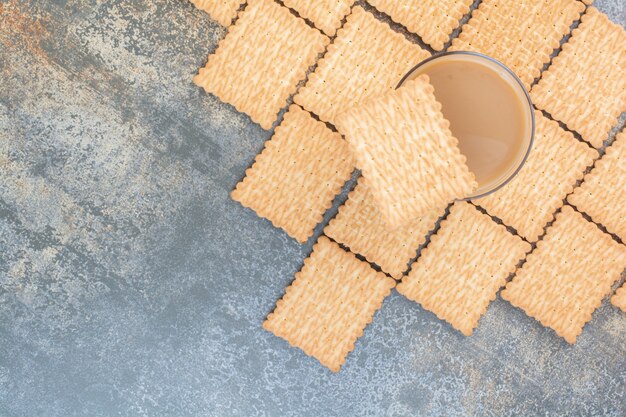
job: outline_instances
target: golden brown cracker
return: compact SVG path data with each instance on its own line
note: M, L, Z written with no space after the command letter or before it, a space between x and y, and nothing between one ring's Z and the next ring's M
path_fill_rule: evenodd
M324 32L327 36L334 36L343 19L350 11L350 9L355 0L319 0L315 1L307 0L283 0L284 4L298 12L299 15L309 20L318 28Z
M314 64L317 57L329 42L328 38L295 16L286 8L271 0L250 0L247 6L226 36L219 44L215 53L209 56L207 64L194 78L194 82L223 101L232 105L238 110L247 114L264 128L270 129L280 109L284 107L290 94L294 92L299 81L305 78L308 68Z
M245 1L246 0L190 0L197 8L206 12L215 20L220 24L224 26L229 26L234 18L236 17L238 10Z
M473 0L406 0L402 1L392 0L366 0L380 11L390 16L392 20L404 26L410 31L420 36L422 40L436 50L442 50L448 41L453 30L459 26L459 22L463 16L469 12Z
M593 311L600 306L603 298L610 293L612 284L619 278L626 265L626 247L619 244L569 206L564 206L542 239L512 280L501 293L503 298L521 309L544 325L551 328L568 342L573 344L585 325L591 318Z
M473 201L494 216L499 218L506 224L516 229L518 233L530 241L536 241L543 232L544 227L553 217L554 212L561 206L564 198L572 191L578 180L582 179L585 169L593 164L594 159L598 157L598 152L584 143L575 139L571 133L564 130L555 122L535 111L536 126L533 147L526 162L518 174L505 186L492 194Z
M532 247L520 238L508 232L505 227L496 223L488 216L480 212L468 202L457 202L451 208L449 216L442 222L441 227L413 265L409 273L398 286L397 290L406 297L417 302L467 336L471 335L479 320L501 287L505 285L507 277L515 271L517 265Z
M553 60L551 65L542 75L542 80L531 90L531 96L536 106L550 113L552 117L564 123L571 129L581 134L584 139L596 147L601 147L611 128L616 124L621 113L626 111L626 33L622 27L612 22L594 7L590 7L583 16L581 24L574 30L568 42L563 45L562 50Z
M373 98L337 116L336 127L347 139L355 156L357 166L361 171L380 210L383 219L390 229L409 224L415 219L444 209L453 199L467 197L476 187L474 176L469 170L458 148L458 142L449 129L449 122L442 116L440 103L436 101L428 76L424 75L405 83L402 87L379 97Z
M553 50L559 47L561 39L568 34L572 23L578 19L585 6L577 0L483 0L477 9L473 11L471 18L463 27L459 36L453 40L450 50L476 51L497 59L513 70L528 89L535 78L539 76L544 64L548 63Z
M309 75L307 83L302 87L294 98L295 102L318 116L323 120L334 123L336 115L373 96L377 96L394 89L403 76L415 65L427 57L429 53L409 41L402 35L393 31L387 24L380 21L360 6L356 6L348 17L344 26L337 32L337 36L323 58L319 60L316 70Z
M278 301L274 310L263 324L264 328L289 342L292 346L300 348L307 354L314 357L334 372L338 372L346 357L354 348L355 341L362 335L365 328L371 321L375 312L380 308L384 299L395 285L395 281L382 273L374 271L368 263L359 260L352 254L340 248L337 244L322 235L314 247L311 256L305 260L302 270L295 275L295 280L287 289L282 299Z
M626 243L626 132L622 132L616 138L615 142L606 149L606 154L596 162L594 169L584 177L584 182L568 197L568 201L581 211L586 213L596 222L606 227L608 231L617 235Z
M374 202L363 177L357 186L349 195L345 204L340 207L337 215L324 230L325 234L371 262L377 264L385 272L397 279L401 278L403 274L408 268L408 264L415 256L420 245L424 243L429 232L433 229L437 219L443 212L438 213L434 211L425 216L416 219L408 225L394 230L388 230L388 226L383 221L378 207Z
M296 105L292 105L280 125L276 128L274 136L267 142L264 150L257 157L253 166L246 171L246 177L240 182L232 193L232 198L255 211L259 216L269 219L275 226L283 229L291 236L304 243L313 233L315 226L322 221L324 212L331 206L333 199L340 191L344 183L349 179L354 168L353 158L347 144L338 133L332 131L322 122L316 120L307 112Z
M626 312L626 285L623 285L625 286L620 287L611 298L611 303L615 306L619 308L624 312Z

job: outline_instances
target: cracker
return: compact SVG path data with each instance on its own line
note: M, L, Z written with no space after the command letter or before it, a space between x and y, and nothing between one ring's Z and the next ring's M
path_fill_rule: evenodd
M362 178L356 187L349 195L345 204L340 207L337 215L324 230L325 234L371 262L377 264L385 272L397 279L401 278L403 274L408 268L408 264L415 256L420 245L424 243L429 232L433 229L437 219L443 212L438 213L434 211L423 217L418 218L406 226L390 231L382 219L380 211L374 202L365 182Z
M622 132L617 137L614 143L606 149L606 153L601 159L597 161L593 170L585 176L584 181L568 198L569 202L588 215L596 222L606 227L608 231L617 235L626 243L626 132Z
M612 297L611 299L611 303L622 310L622 311L626 312L626 284L618 289Z
M350 11L350 9L355 0L319 0L315 1L307 0L284 0L283 3L287 6L297 11L299 15L313 22L315 26L329 36L334 36L337 30L340 26L343 19Z
M585 325L591 318L593 311L600 306L603 298L610 293L612 284L619 278L626 265L626 247L619 244L593 224L587 221L577 212L569 206L564 206L553 224L548 228L543 240L539 241L536 248L529 256L514 278L501 293L503 298L521 309L544 325L551 328L568 342L573 344Z
M287 289L282 299L277 302L276 308L263 324L264 328L289 342L292 346L300 348L307 354L314 357L334 372L338 372L346 357L354 348L355 341L363 334L364 329L371 321L375 312L380 308L384 299L395 285L395 281L382 273L376 271L368 264L359 260L352 254L340 248L337 244L322 235L314 247L311 256L305 260L302 270L295 275L295 280Z
M506 224L515 228L518 233L530 241L536 241L543 232L543 228L553 217L554 212L561 206L564 198L572 191L578 180L582 179L585 170L598 156L598 152L584 143L575 139L571 133L564 130L555 122L535 111L536 124L533 148L524 166L511 182L496 192L486 197L473 201L494 216L499 218Z
M405 74L415 65L429 56L429 53L409 41L402 35L393 31L387 24L380 21L360 6L356 6L343 27L337 32L337 36L322 59L318 63L316 70L310 75L307 82L294 98L295 102L318 116L323 120L334 123L335 116L372 96L378 96L394 89Z
M622 27L610 21L608 17L593 7L589 7L582 19L582 23L572 33L572 37L563 47L561 53L554 58L550 67L544 72L540 81L531 91L531 96L536 106L548 112L556 119L564 123L571 129L581 134L584 139L596 147L601 147L611 128L616 124L621 113L626 110L626 33Z
M529 250L531 245L507 231L505 227L496 223L488 216L480 212L468 202L457 202L451 208L449 216L443 221L438 232L432 236L429 245L422 250L420 258L413 264L410 272L397 287L398 292L410 299L419 303L427 310L431 311L467 336L471 335L479 320L501 287L505 285L507 277L515 271L517 265Z
M472 14L471 19L464 25L460 34L452 43L450 50L463 50L480 52L497 59L513 70L528 89L535 78L539 76L544 64L548 63L553 50L559 47L561 39L568 34L572 23L578 19L585 6L577 0L484 0Z
M453 30L459 26L459 22L463 16L469 12L473 0L407 0L403 1L391 0L366 0L380 11L390 16L392 20L404 26L410 31L420 36L422 40L436 50L442 50L449 39Z
M260 216L268 219L277 227L284 229L288 234L301 242L305 242L313 233L315 226L323 220L323 215L332 204L333 198L340 192L343 185L350 177L354 167L353 158L347 144L338 133L332 131L322 122L316 120L307 112L296 105L292 105L270 141L266 143L265 149L258 155L253 166L246 171L246 176L236 187L232 194L233 199L252 209Z
M246 8L221 42L214 54L209 56L207 64L194 78L194 82L223 101L232 105L238 110L247 114L265 129L270 129L280 109L284 107L290 94L294 92L299 81L305 78L308 68L314 64L317 57L329 42L328 38L315 29L310 27L301 19L296 17L286 8L270 0L250 0Z
M449 122L442 116L440 103L436 101L428 76L424 75L405 83L401 88L367 101L336 117L336 128L346 137L354 153L358 167L367 181L374 199L377 203L384 221L392 229L408 224L414 220L435 211L441 212L454 198L464 198L476 188L475 178L465 163L465 157L459 152L457 139L453 137L449 129Z
M228 27L236 16L239 9L246 0L190 0L197 8L206 12L215 20L220 24Z

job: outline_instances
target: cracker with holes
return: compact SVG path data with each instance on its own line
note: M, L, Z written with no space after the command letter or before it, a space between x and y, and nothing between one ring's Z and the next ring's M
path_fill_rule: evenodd
M374 202L365 182L362 178L356 187L349 195L345 204L340 207L337 215L324 230L325 234L371 262L377 264L385 272L397 279L401 278L403 274L408 268L408 264L415 256L420 245L424 243L429 232L434 228L436 221L444 212L433 211L422 217L416 219L405 227L389 230L387 226L383 221L380 211Z
M626 283L625 285L619 288L611 298L611 303L615 306L619 308L624 312L626 312Z
M237 11L246 0L190 0L197 8L206 12L215 20L220 24L224 26L229 26L237 15Z
M530 241L536 241L543 232L545 226L553 217L554 212L561 206L567 194L571 193L578 180L582 179L585 169L593 164L594 159L598 157L598 152L583 142L576 140L572 134L564 130L555 122L535 111L536 124L533 148L524 166L511 182L492 194L474 201L492 215L499 218L506 224L516 229L518 233Z
M343 18L350 13L351 7L355 0L319 0L315 1L307 0L284 0L283 3L287 6L297 11L299 15L309 20L318 28L324 32L327 36L334 36L337 30L341 25Z
M537 247L529 256L514 278L501 293L502 297L546 326L551 328L568 342L574 344L585 324L591 320L592 314L600 305L603 298L609 294L612 286L626 267L626 247L619 244L569 206L564 206L542 240L537 243Z
M536 106L549 113L556 119L564 123L571 129L581 134L584 139L596 147L601 147L611 128L617 124L619 115L626 110L626 31L620 26L610 21L608 17L591 6L583 17L580 26L572 31L572 36L543 75L539 83L532 88L531 96Z
M476 51L497 59L513 70L528 89L535 78L539 76L544 64L549 63L551 52L560 46L561 39L569 33L570 27L585 8L583 4L576 0L484 0L472 14L471 19L464 25L460 34L452 43L450 50Z
M356 162L369 186L374 200L377 204L384 222L392 229L405 225L434 211L441 212L452 200L468 196L477 187L474 175L468 170L465 157L459 152L457 139L450 133L448 121L442 116L440 103L436 101L433 88L426 74L405 83L402 87L379 97L373 98L339 115L336 119L336 127L347 139L355 156Z
M362 335L365 328L371 321L375 312L380 308L384 299L395 285L395 281L382 273L376 271L368 264L359 260L352 254L340 248L337 244L322 236L314 247L311 255L305 260L302 270L296 274L294 282L288 287L282 299L277 302L276 307L263 324L264 328L289 342L292 346L300 348L307 354L314 357L334 372L338 372L349 352L353 351L356 340Z
M422 40L436 50L440 51L448 41L453 30L457 28L462 17L470 11L473 0L406 0L402 1L392 0L366 0L380 11L390 16L392 20L404 26L411 32L419 35Z
M409 299L417 302L467 336L471 335L491 301L494 300L499 289L505 285L507 277L515 271L516 267L530 249L530 244L507 231L505 227L496 223L488 216L480 212L471 203L457 202L451 208L449 216L442 222L440 230L433 236L427 248L423 249L420 258L413 264L409 273L397 287L398 291Z
M387 24L376 19L372 14L357 5L348 17L344 26L337 32L337 36L322 59L320 59L314 72L310 74L307 82L294 98L295 102L318 116L324 121L335 123L336 115L362 102L369 97L378 96L394 89L404 75L415 65L429 56L428 52L408 40L402 35L393 31Z
M597 161L593 170L585 176L583 183L568 197L568 201L573 205L590 216L596 222L606 227L608 231L617 235L626 243L626 132L620 132L613 144L606 149L606 153L601 159Z
M317 30L307 25L305 21L293 15L290 10L271 0L250 0L247 6L226 36L219 44L215 53L209 56L207 64L194 78L194 82L223 101L232 105L238 110L247 114L265 129L269 129L277 118L277 114L286 104L287 99L295 90L299 81L305 78L307 70L314 64L318 55L324 51L329 39Z
M339 193L344 183L349 179L354 168L353 158L347 144L339 134L330 130L324 123L316 120L308 113L296 105L292 105L286 114L282 123L278 126L272 139L267 142L264 150L257 157L253 166L246 171L246 176L236 187L232 194L233 199L254 210L259 216L269 219L275 226L283 229L291 236L304 243L313 233L315 226L322 221L323 215L331 205L334 197Z

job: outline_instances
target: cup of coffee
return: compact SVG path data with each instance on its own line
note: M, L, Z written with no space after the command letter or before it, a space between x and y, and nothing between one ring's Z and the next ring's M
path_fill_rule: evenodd
M441 103L443 116L449 121L452 134L458 139L461 152L466 156L469 169L474 173L479 188L468 199L480 198L497 190L510 181L521 169L529 154L534 138L534 112L529 95L519 78L503 64L496 60L480 53L460 51L443 53L429 58L418 64L405 75L398 85L423 74L428 75L433 86L436 99Z

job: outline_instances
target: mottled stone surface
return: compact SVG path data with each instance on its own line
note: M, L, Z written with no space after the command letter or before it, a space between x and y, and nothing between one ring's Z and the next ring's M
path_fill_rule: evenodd
M173 416L524 415L626 415L626 316L606 301L573 347L501 299L494 302L473 336L467 338L395 292L385 302L339 374L333 374L285 342L262 330L260 325L299 268L312 243L302 246L227 197L271 134L193 85L191 79L226 31L184 0L32 0L0 0L0 416ZM621 24L626 23L624 0L599 0L596 5Z

